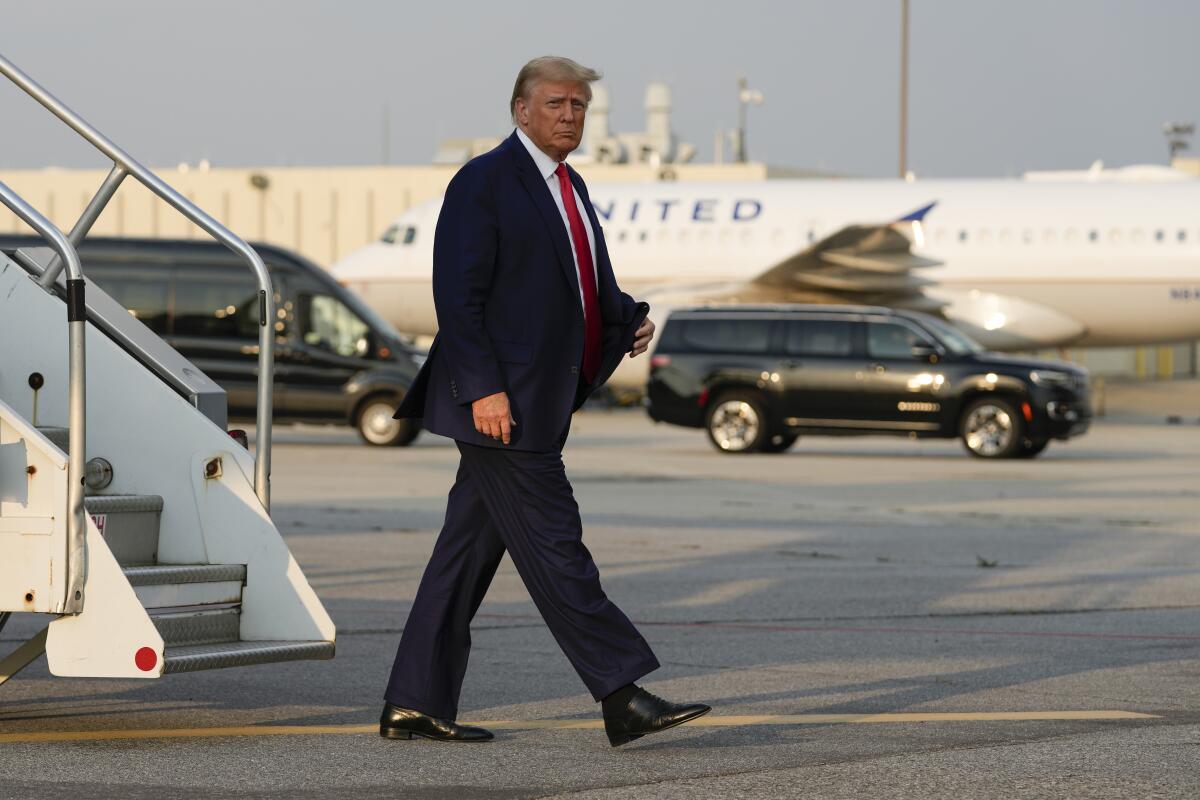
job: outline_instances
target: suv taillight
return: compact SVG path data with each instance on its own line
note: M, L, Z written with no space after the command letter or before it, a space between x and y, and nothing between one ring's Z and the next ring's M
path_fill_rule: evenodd
M665 367L670 365L671 361L670 356L657 354L651 357L650 364L651 368Z

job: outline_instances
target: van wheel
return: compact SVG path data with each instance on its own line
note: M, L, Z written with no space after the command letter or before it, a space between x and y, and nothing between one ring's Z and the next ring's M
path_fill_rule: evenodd
M367 400L360 408L356 422L357 431L366 444L377 446L406 446L416 439L421 429L419 423L411 419L393 419L398 400L385 396L379 396Z
M726 453L746 453L760 451L768 439L765 413L761 399L753 392L737 391L719 396L709 407L706 414L706 429L710 440L717 449Z
M968 405L961 418L960 435L964 445L973 456L984 458L1011 458L1018 455L1025 437L1025 421L1011 401L997 397L983 397L975 400Z
M783 453L790 449L799 438L799 434L777 434L768 437L761 448L764 453Z

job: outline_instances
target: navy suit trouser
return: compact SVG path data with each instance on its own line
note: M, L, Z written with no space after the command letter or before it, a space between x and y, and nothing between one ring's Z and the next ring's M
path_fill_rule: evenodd
M660 664L633 624L606 596L600 584L597 567L582 540L582 523L560 452L527 452L476 446L457 441L461 459L456 481L449 494L445 522L425 571L406 624L385 696L391 704L454 720L471 645L470 624L506 550L558 644L596 701L656 669Z

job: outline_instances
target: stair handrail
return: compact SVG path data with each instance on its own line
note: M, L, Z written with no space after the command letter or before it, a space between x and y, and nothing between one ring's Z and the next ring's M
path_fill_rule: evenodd
M82 267L76 249L63 232L4 183L0 181L0 201L48 242L66 268L69 368L68 375L68 402L69 424L67 484L67 537L65 559L67 577L63 613L78 613L83 610L86 575L86 525L84 503L86 420L86 347L86 311Z
M247 262L255 276L259 289L259 336L255 463L255 491L265 510L270 511L270 475L272 440L275 305L270 275L261 257L243 240L145 167L65 105L0 53L0 73L74 130L113 162L111 170L66 238L73 246L78 247L124 179L131 175L169 205ZM39 282L47 288L52 285L63 265L61 254L48 266Z

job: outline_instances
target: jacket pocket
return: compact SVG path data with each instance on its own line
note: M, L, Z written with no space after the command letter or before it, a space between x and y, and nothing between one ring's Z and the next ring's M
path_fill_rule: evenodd
M532 345L528 343L491 339L491 345L498 361L513 363L530 363L532 356Z

